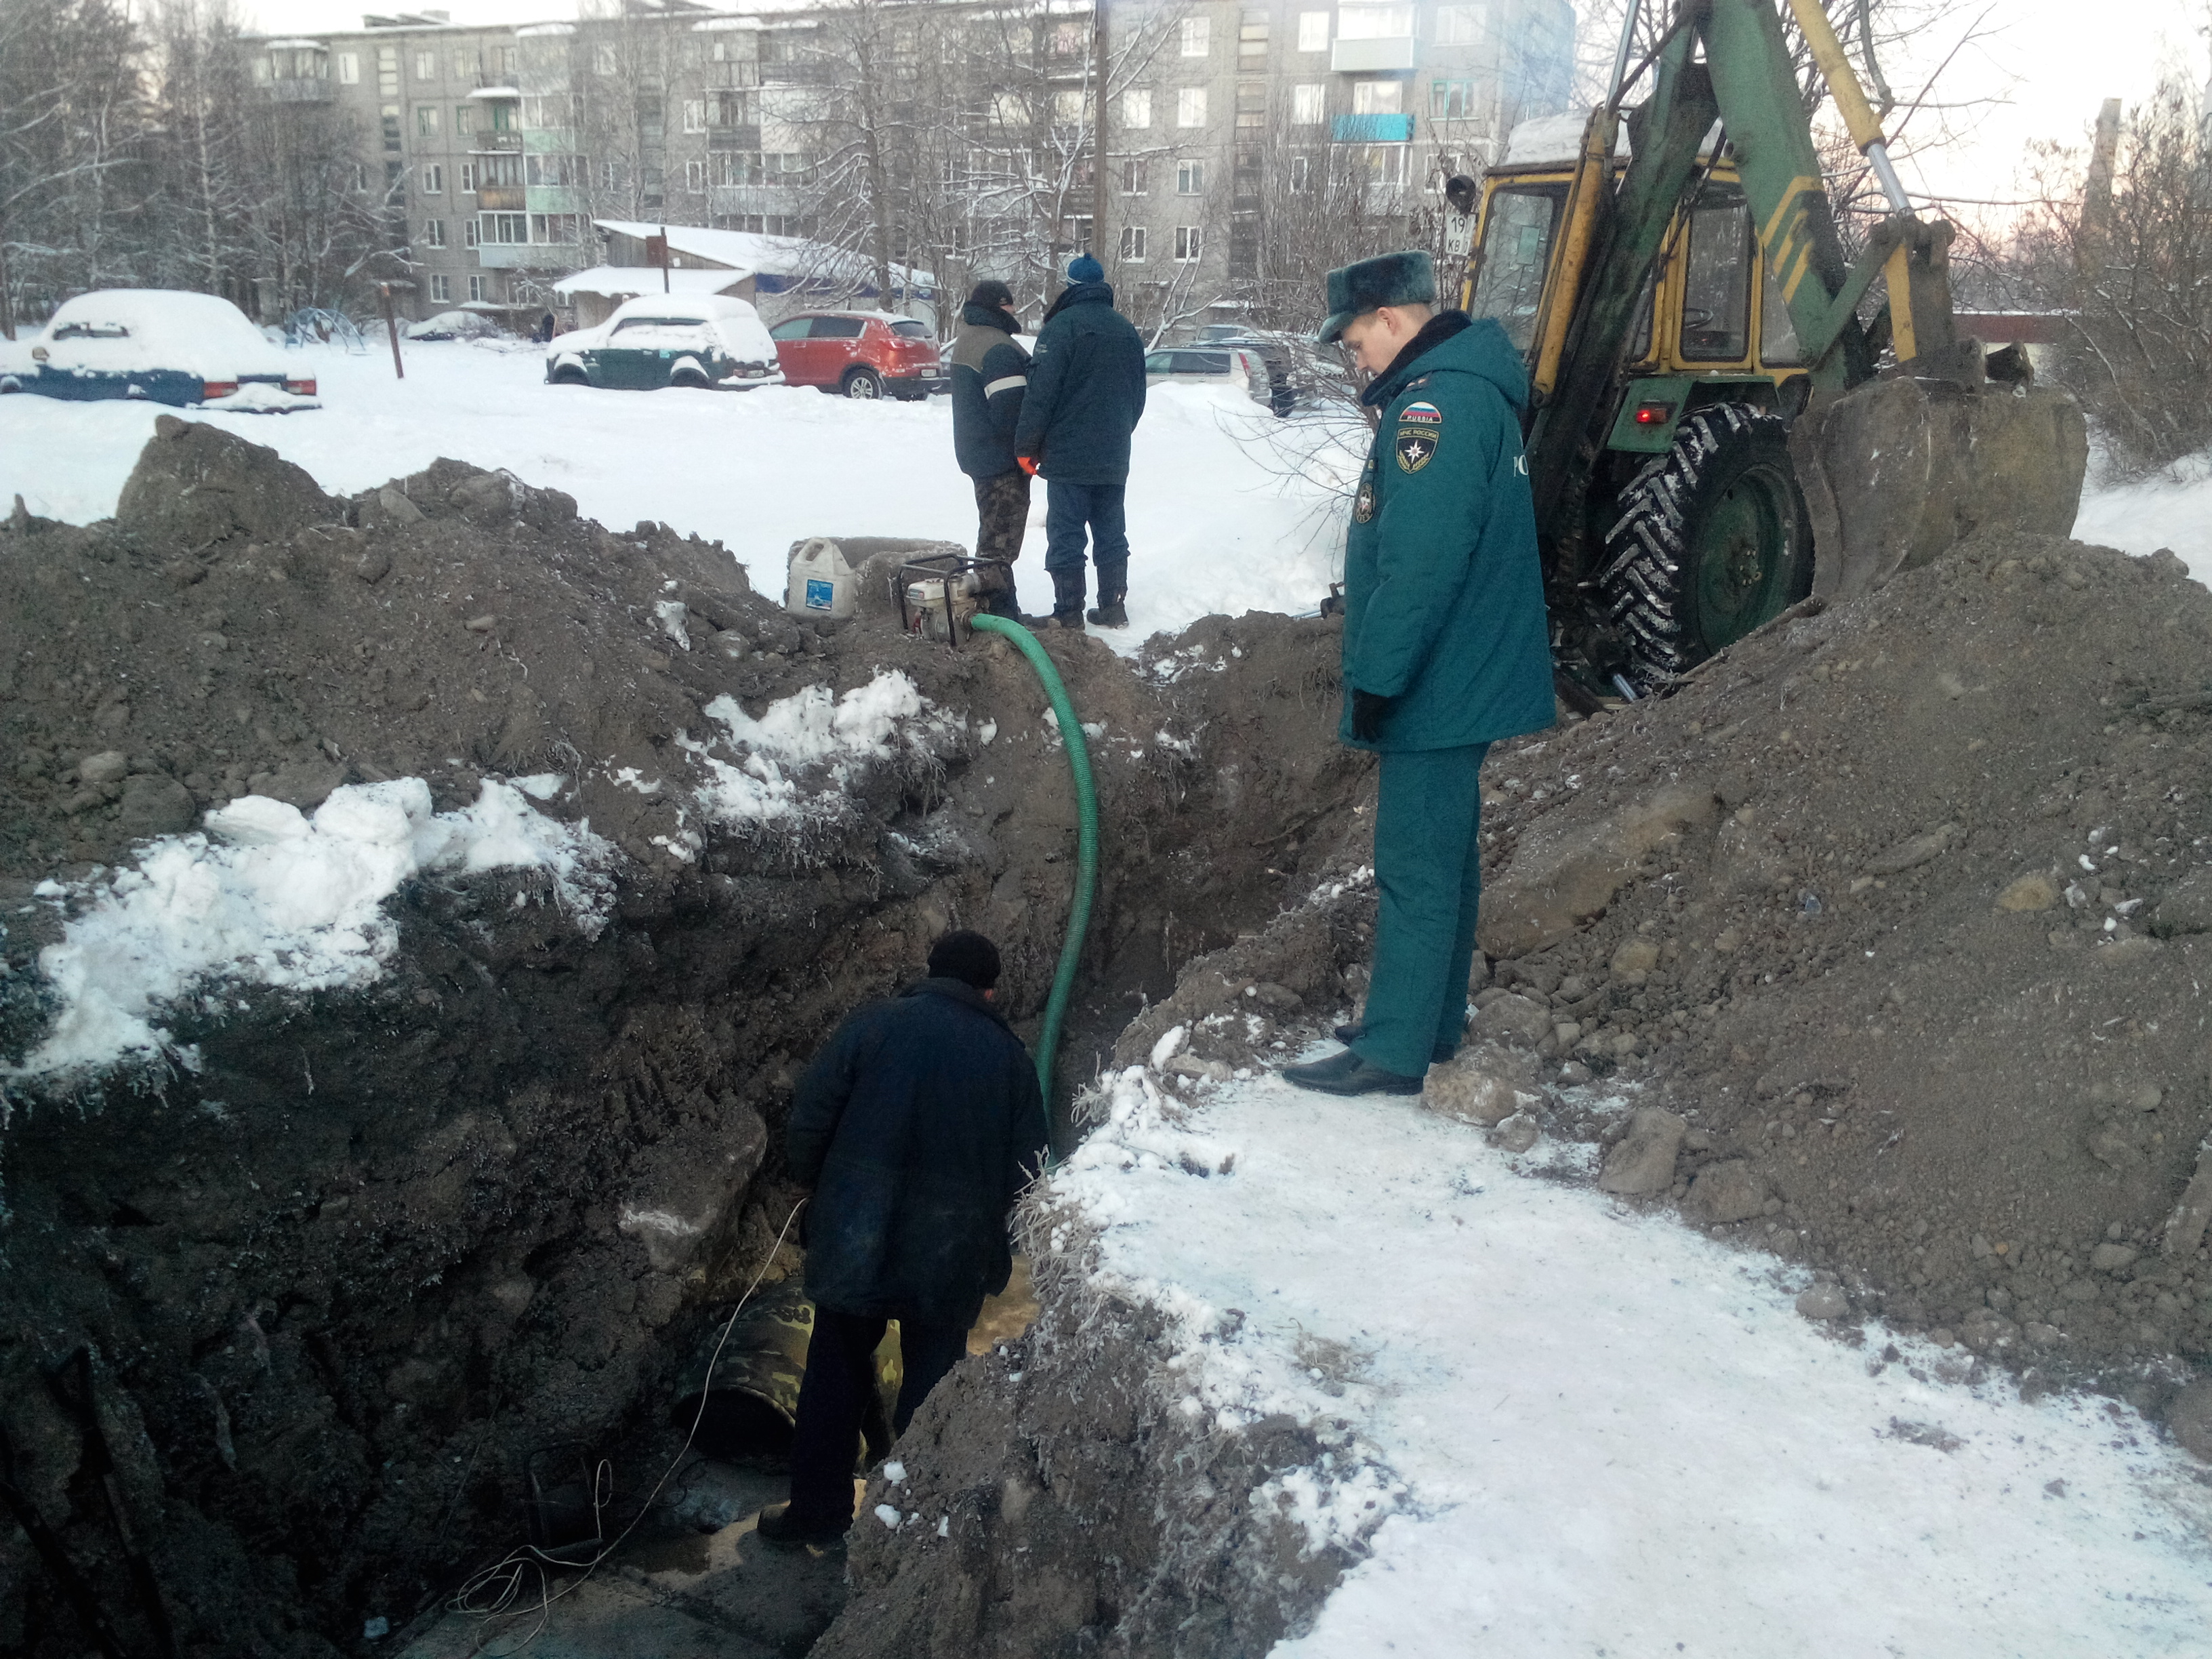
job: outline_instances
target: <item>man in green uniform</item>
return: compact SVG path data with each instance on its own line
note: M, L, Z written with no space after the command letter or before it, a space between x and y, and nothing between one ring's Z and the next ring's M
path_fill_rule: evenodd
M1552 668L1531 497L1518 414L1529 397L1525 364L1496 321L1435 310L1436 272L1427 253L1406 252L1361 262L1329 274L1323 344L1341 338L1374 377L1362 401L1382 414L1355 498L1346 553L1341 741L1382 755L1374 847L1380 907L1374 963L1363 1020L1341 1054L1283 1071L1295 1085L1337 1094L1419 1093L1428 1065L1451 1057L1462 1035L1480 898L1479 769L1491 742L1547 727L1554 717Z

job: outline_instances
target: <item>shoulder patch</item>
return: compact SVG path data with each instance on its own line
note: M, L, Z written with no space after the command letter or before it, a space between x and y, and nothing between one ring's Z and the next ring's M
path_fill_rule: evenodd
M1407 405L1399 414L1401 422L1420 422L1440 424L1443 418L1441 410L1432 402L1419 401Z
M1402 425L1397 430L1394 450L1399 467L1406 473L1418 472L1426 465L1437 450L1440 428L1435 426Z

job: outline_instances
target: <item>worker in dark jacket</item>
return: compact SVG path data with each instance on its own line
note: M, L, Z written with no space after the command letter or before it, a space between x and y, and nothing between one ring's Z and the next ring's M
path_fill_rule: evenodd
M1085 254L1070 263L1067 286L1053 303L1040 330L1014 447L1020 465L1048 480L1047 567L1055 586L1052 626L1081 630L1085 622L1085 529L1098 575L1098 605L1088 612L1090 623L1126 628L1128 549L1124 518L1124 492L1129 467L1131 433L1143 412L1146 393L1143 343L1132 325L1113 309L1114 293L1097 260Z
M982 935L961 930L940 938L928 956L928 976L897 998L862 1007L846 1020L797 1083L787 1131L787 1159L795 1179L813 1188L805 1228L805 1287L817 1311L797 1407L789 1504L763 1513L757 1530L771 1542L822 1542L843 1534L853 1521L853 1468L857 1438L874 1382L872 1357L890 1318L899 1321L903 1378L892 1425L901 1434L930 1389L961 1358L986 1296L1004 1290L1012 1272L1006 1221L1017 1194L1041 1164L1048 1141L1046 1115L1034 1063L994 1005L1000 953Z
M1342 1053L1283 1073L1297 1085L1339 1094L1419 1093L1428 1066L1455 1053L1462 1032L1480 900L1479 770L1490 743L1550 726L1554 709L1547 624L1520 419L1530 386L1522 360L1497 321L1434 310L1435 274L1429 254L1412 252L1370 259L1329 274L1323 344L1341 337L1375 376L1361 399L1382 416L1355 495L1346 550L1341 741L1382 755L1374 843L1379 908L1373 969L1363 1018Z
M979 515L976 558L1005 561L1010 568L1019 556L1028 520L1031 475L1018 465L1012 441L1023 405L1030 359L1014 338L1020 326L1012 313L1012 290L1003 282L988 280L977 283L963 310L951 356L951 390L956 459L973 481ZM986 569L981 593L986 610L1017 620L1011 568L1005 572Z

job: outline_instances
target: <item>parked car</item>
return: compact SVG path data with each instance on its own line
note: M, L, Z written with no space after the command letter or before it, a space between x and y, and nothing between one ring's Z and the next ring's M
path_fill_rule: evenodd
M112 289L64 301L42 330L13 343L0 341L0 393L27 392L72 400L133 398L182 407L275 412L315 407L316 381L228 301L202 293Z
M732 296L649 295L626 301L604 324L556 337L547 347L545 380L551 384L626 389L673 387L744 389L783 383L775 344L750 302Z
M1271 382L1266 362L1255 350L1243 346L1214 346L1204 348L1180 347L1154 349L1145 357L1147 387L1164 382L1191 385L1223 385L1239 390L1262 405L1271 405Z
M950 388L950 380L940 362L940 349L927 325L915 319L879 312L817 312L780 320L770 331L787 382L862 400L885 397L915 400Z
M1277 416L1287 416L1296 403L1297 356L1284 338L1251 331L1242 325L1212 324L1200 326L1193 343L1201 346L1229 345L1256 353L1267 368L1269 392L1266 400Z
M428 318L407 324L401 329L402 337L410 342L440 342L498 337L503 331L497 325L481 313L456 309L441 312Z

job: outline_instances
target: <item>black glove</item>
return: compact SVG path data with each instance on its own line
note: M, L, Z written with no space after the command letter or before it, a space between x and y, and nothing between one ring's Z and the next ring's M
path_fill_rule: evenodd
M1364 742L1379 742L1382 720L1393 700L1387 696L1354 688L1350 692L1352 705L1352 729L1354 738Z

